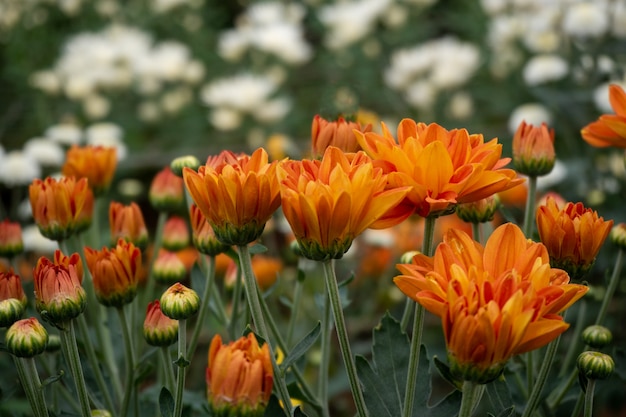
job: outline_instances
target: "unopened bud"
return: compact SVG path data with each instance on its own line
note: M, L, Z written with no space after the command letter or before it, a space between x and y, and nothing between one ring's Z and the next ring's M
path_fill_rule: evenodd
M599 349L606 346L611 343L613 338L611 331L607 328L603 326L599 325L593 325L584 329L582 333L582 338L585 343L592 348Z
M613 360L610 355L595 351L585 351L578 356L577 363L578 369L586 378L591 379L600 380L608 378L613 373L615 365Z
M17 321L6 331L5 340L9 352L18 357L23 357L27 358L36 356L44 351L48 342L48 333L40 322L35 318L30 318Z
M192 169L192 170L197 171L201 164L199 160L195 156L187 155L189 156L184 156L176 158L171 162L170 166L173 173L178 176L182 178L182 172L185 167Z
M195 291L179 283L175 283L162 294L160 301L161 309L163 313L168 317L175 320L183 320L192 317L198 311L200 302L199 297Z

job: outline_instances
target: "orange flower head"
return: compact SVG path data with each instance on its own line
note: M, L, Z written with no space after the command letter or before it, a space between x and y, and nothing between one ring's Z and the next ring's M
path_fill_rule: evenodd
M218 240L212 228L198 207L193 203L190 208L190 218L192 230L192 240L194 245L199 252L211 256L215 256L226 251L229 247Z
M157 282L170 285L176 282L183 281L187 275L187 269L185 265L175 252L172 252L165 249L161 249L154 263L152 272L155 280Z
M589 272L601 247L608 236L613 225L613 220L606 221L594 210L587 208L581 203L568 203L561 209L554 198L548 197L545 204L537 209L536 220L540 239L547 248L552 266L566 270L575 279L581 278Z
M515 170L501 168L509 162L509 158L501 158L502 146L495 138L485 143L482 134L470 134L464 129L448 130L434 123L428 125L403 118L398 127L398 139L397 143L384 123L382 135L373 132L363 133L354 131L361 146L387 173L389 187L409 186L411 190L402 205L403 209L424 217L441 215L451 213L457 204L476 201L512 187L524 181L516 178Z
M84 202L83 209L80 211L76 221L76 233L81 233L87 231L91 226L93 219L94 210L95 204L95 198L92 190L88 189Z
M29 197L34 219L42 235L50 239L59 241L68 238L81 229L82 222L86 215L83 211L88 209L87 201L91 192L86 177L77 180L73 177L67 177L57 180L48 176L45 180L35 179L29 187Z
M8 219L4 219L0 224L0 257L5 257L10 258L23 252L23 247L22 232L20 224L17 222L13 222Z
M148 305L146 315L143 326L143 331L144 337L148 344L152 346L169 346L174 343L175 343L178 337L178 330L179 324L177 320L173 320L166 316L162 313L159 300L155 300Z
M149 192L149 199L152 206L155 210L162 212L173 212L177 210L183 205L185 200L184 189L184 184L182 178L174 174L170 166L167 166L156 174L151 184Z
M104 246L100 251L85 247L85 258L93 279L93 284L96 296L99 302L105 306L116 307L121 307L129 303L136 297L137 285L143 272L141 250L132 243L120 239L115 247L110 249Z
M581 131L582 137L587 143L595 147L607 147L611 146L626 149L626 91L621 87L615 84L609 85L609 101L616 114L605 114L600 116L599 119L583 127Z
M568 328L560 314L586 293L588 287L569 283L569 277L565 271L551 267L547 249L543 244L529 241L517 225L509 223L498 227L490 237L484 247L473 240L467 233L454 229L448 231L432 258L419 254L415 255L411 264L399 264L398 268L403 274L394 278L394 282L404 294L421 304L427 310L441 318L451 370L456 377L483 384L497 378L510 357L544 346Z
M66 161L62 168L62 174L65 176L73 176L77 178L87 178L89 185L95 196L101 195L109 189L111 183L116 170L117 160L116 150L114 147L92 146L82 146L74 145L66 152Z
M252 332L242 337L231 343L224 345L219 334L214 337L210 345L208 355L208 366L206 372L207 394L209 405L214 415L219 416L233 415L240 416L262 416L271 396L274 377L268 344L259 347L258 341Z
M6 327L10 326L16 321L20 319L27 305L27 299L22 287L21 280L19 276L15 274L11 270L6 272L0 272L0 327Z
M538 176L545 175L552 171L555 163L554 134L554 129L549 129L547 125L543 123L539 126L534 126L522 121L514 135L512 144L513 150L513 163L515 168L519 173L531 176Z
M263 148L259 148L251 155L236 155L229 151L224 151L215 158L209 158L206 165L200 167L197 172L189 168L184 168L183 173L184 181L190 195L213 229L218 239L223 243L229 245L245 245L257 239L262 233L267 222L280 205L280 194L276 171L277 161L269 163L267 153Z
M311 130L312 146L312 152L314 157L321 157L324 153L327 147L332 146L336 147L345 152L356 152L362 149L357 141L354 132L356 130L364 133L372 131L372 124L366 124L364 125L358 122L348 121L341 117L334 121L327 120L318 115L313 118Z
M346 154L336 147L328 147L321 160L283 161L279 166L278 173L280 181L283 212L297 240L302 255L313 260L325 260L341 258L351 245L353 240L368 228L385 228L404 220L410 213L403 212L398 215L392 210L406 197L409 187L386 189L388 179L381 169L375 167L371 159L362 151L355 154Z
M67 257L57 250L54 257L54 263L45 257L40 257L34 270L34 290L36 301L36 308L43 318L58 326L82 313L86 304L86 293L82 286L82 264L77 253Z
M170 216L165 223L163 228L162 245L165 249L172 251L178 251L188 246L190 242L190 233L186 220L179 216Z
M135 202L131 202L128 206L121 203L112 201L109 207L109 221L111 236L111 241L114 245L119 239L123 239L132 243L143 250L146 248L148 241L148 233L142 212L139 206Z

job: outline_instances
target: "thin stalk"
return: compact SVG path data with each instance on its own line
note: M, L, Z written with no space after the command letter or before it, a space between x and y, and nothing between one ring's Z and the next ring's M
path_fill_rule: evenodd
M32 380L29 373L26 369L25 358L20 358L13 356L14 361L18 374L20 380L25 393L33 411L34 417L43 417L41 406L38 400L36 393L35 381ZM48 416L46 408L46 416Z
M300 279L296 279L294 291L294 297L293 299L290 317L286 339L286 344L288 347L291 346L297 321L298 312L300 307L303 290L303 284Z
M262 310L259 292L257 284L252 267L249 249L246 245L238 245L241 268L245 282L244 286L249 307L255 327L260 336L267 341L270 352L270 357L275 375L280 375L280 370L276 362L272 345L269 341L269 334L267 325ZM285 412L290 417L293 413L293 408L290 397L284 378L278 378L274 381L278 392L278 396L286 409Z
M572 413L572 417L578 417L580 414L580 412L583 407L585 396L585 395L581 390L577 398L577 402L576 402Z
M614 269L612 274L601 306L596 319L595 324L597 325L601 325L605 319L608 308L618 284L623 264L624 253L624 249L619 249L617 257L615 263Z
M129 329L129 325L124 308L119 306L116 310L117 310L119 318L121 324L125 353L126 367L125 388L120 416L128 416L128 411L131 397L134 397L135 401L135 411L138 407L137 400L137 395L134 395L134 370L136 361L135 360L134 351L132 341L132 336Z
M173 417L179 417L182 415L183 401L183 393L184 389L187 364L185 356L186 354L186 319L179 319L178 338L178 349L177 366L178 364L175 398L175 403Z
M560 336L549 343L545 354L543 358L541 367L539 371L525 408L522 417L531 417L533 414L539 402L540 397L555 356L560 340Z
M168 216L166 212L159 212L156 229L152 255L149 267L149 275L147 280L146 287L140 300L140 306L145 306L154 298L155 280L153 274L155 261L158 257L158 254L162 245L163 230Z
M19 358L24 363L24 367L26 376L32 383L34 391L34 398L37 405L38 411L38 415L43 417L47 417L49 415L48 412L45 399L43 394L42 387L41 383L33 357L28 358Z
M593 411L593 407L594 393L596 381L595 379L588 379L587 386L585 394L584 411L584 417L592 417Z
M406 298L405 306L401 320L400 324L401 328L402 331L406 331L407 328L410 320L414 315L415 301L410 298Z
M64 355L67 362L75 384L81 408L81 413L83 417L90 417L91 415L90 405L81 364L77 346L73 321L69 320L65 324L62 331L60 332L61 346Z
M171 393L173 392L175 385L175 378L172 365L172 362L169 351L169 347L164 346L159 349L159 353L165 379L165 385Z
M93 345L89 336L89 330L84 313L77 317L79 328L89 363L92 369L99 389L103 395L108 410L115 416L115 408L110 393L103 376L99 365L99 361L95 352Z
M584 297L578 305L578 313L575 326L571 338L571 342L569 345L559 373L560 378L564 376L570 368L571 363L579 352L580 349L579 344L582 339L581 334L585 327L585 320L587 316L587 304ZM564 318L573 310L569 309L564 313ZM574 366L574 374L577 374L577 370Z
M226 313L222 302L221 295L219 291L219 287L217 285L213 285L212 288L211 295L215 304L215 312L218 316L218 320L225 325L228 321ZM200 256L200 266L204 273L208 276L209 272L210 265L207 256ZM216 261L215 257L211 257L211 261L214 265Z
M80 414L80 406L76 400L69 392L65 385L59 383L55 383L50 385L53 392L53 401L52 410L57 414L59 414L58 407L58 402L56 392L58 392L63 398L65 402L63 403L70 406L75 414ZM47 374L52 375L56 372L56 355L46 355L48 360L41 360L40 364L41 363L44 369Z
M232 297L232 304L231 315L229 324L228 329L231 339L236 339L236 335L239 318L240 302L243 288L241 266L238 265L236 275L235 286ZM241 257L241 253L239 256ZM248 291L246 288L246 292Z
M418 368L422 335L422 331L424 314L424 308L419 304L411 300L412 303L415 304L415 311L412 331L408 369L407 379L403 409L403 417L408 417L413 415L413 409L415 394L415 388L417 381ZM426 217L425 220L422 252L427 256L432 256L434 232L436 217Z
M485 387L481 388L481 385L470 381L464 381L462 389L462 398L460 407L458 417L471 417L472 413L480 399L480 397L484 388Z
M524 235L528 238L532 238L534 227L534 220L536 195L537 181L537 176L528 176L528 193L526 202L524 219L523 228Z
M339 293L339 290L332 261L325 261L323 263L326 286L328 295L334 318L336 331L338 337L340 348L348 376L353 397L359 417L366 417L369 415L366 407L364 398L357 375L355 362L350 345L344 316Z
M324 311L322 319L321 336L321 360L319 368L318 393L318 397L321 404L324 417L329 417L328 396L328 382L330 359L330 335L332 331L331 309L329 297L327 295L324 299Z
M211 295L213 284L215 280L215 260L212 256L209 262L204 291L202 297L198 315L189 345L187 356L190 360L193 358L197 344L199 336L203 327L210 302Z
M477 242L482 244L483 242L482 230L481 223L472 223L472 233L473 239Z

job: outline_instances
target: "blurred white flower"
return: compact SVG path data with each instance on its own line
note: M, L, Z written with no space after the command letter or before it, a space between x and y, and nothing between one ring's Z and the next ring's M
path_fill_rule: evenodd
M554 166L552 170L549 174L537 177L537 190L547 190L563 181L567 176L567 169L566 164L557 159Z
M5 154L0 162L0 181L9 187L29 185L35 178L41 177L41 167L35 158L31 155L21 150L14 150Z
M459 120L463 120L471 117L474 112L474 102L472 97L469 93L463 92L456 92L450 99L448 106L448 113L454 118Z
M47 70L35 72L31 75L29 81L31 86L40 90L48 94L54 95L59 93L61 89L61 83L57 75L53 71Z
M193 85L197 84L203 80L205 76L205 69L204 65L201 61L195 60L191 60L185 67L182 79L187 82Z
M561 80L568 74L569 68L567 61L559 55L549 54L543 54L532 57L526 64L523 70L523 76L524 80L528 86L534 86L548 82Z
M65 159L65 152L58 143L53 141L48 138L33 138L24 143L23 150L24 152L33 158L43 167L60 167L63 163Z
M219 38L217 47L220 55L224 59L230 61L236 61L242 58L248 48L249 42L247 33L236 30L228 30L221 33Z
M139 104L138 110L138 116L141 121L148 122L153 122L158 120L161 115L161 111L159 107L155 102L151 101L146 101Z
M609 17L606 4L598 0L575 3L566 8L565 13L563 17L562 24L563 31L570 36L579 37L598 37L604 34L609 27Z
M548 109L543 105L539 103L527 103L519 106L514 109L509 117L508 128L510 133L514 134L522 121L537 126L544 122L548 125L551 125L552 121L552 115Z
M209 116L209 120L212 125L217 129L221 131L230 131L236 129L241 125L242 121L242 117L241 113L235 110L224 107L217 107L210 112Z
M508 0L481 0L480 3L484 11L489 15L493 16L504 12L508 4Z
M186 5L191 2L188 0L152 0L150 3L152 10L157 13L162 14L170 11L180 6Z
M161 96L161 106L165 112L171 114L175 114L181 111L186 105L192 101L193 95L192 91L188 88L184 87L180 87L169 91L165 93Z
M283 118L289 111L291 107L291 104L289 100L284 98L277 98L268 101L262 106L255 109L252 113L253 117L259 121L269 123L277 121Z
M263 106L278 89L278 85L270 77L248 73L225 78L217 79L203 87L200 93L202 101L206 104L212 107L228 107L238 111L250 113Z
M626 3L621 1L615 1L610 11L611 21L611 30L612 34L619 38L626 38Z
M557 51L561 44L561 38L557 32L552 30L539 31L541 32L530 31L524 34L523 39L523 43L528 49L530 51L534 53L542 53L540 54L551 53Z
M85 114L89 119L94 120L101 119L105 117L109 114L111 108L111 104L109 100L101 95L95 94L91 94L84 99L82 103L83 105L83 110Z
M59 124L51 126L45 131L45 136L53 141L66 146L77 145L81 142L83 135L82 130L74 124L64 123L66 124Z
M116 152L117 160L120 161L125 159L127 155L127 148L123 141L123 130L116 124L108 122L102 122L90 125L85 130L86 143L89 145L96 146L112 147L116 148Z
M25 251L45 254L53 254L55 250L59 248L56 241L48 239L42 235L38 228L35 224L22 227L22 238Z
M423 79L422 81L418 81L412 84L406 89L405 96L408 103L417 108L422 109L427 109L434 105L437 95L437 91L433 84Z
M609 84L616 84L620 86L626 90L626 81L615 80L601 84L595 88L593 95L593 101L596 107L600 113L607 114L614 114L614 111L610 103L609 98Z

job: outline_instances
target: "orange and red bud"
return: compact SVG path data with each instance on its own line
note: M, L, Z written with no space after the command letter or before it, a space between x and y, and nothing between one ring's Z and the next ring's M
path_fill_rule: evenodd
M152 346L168 346L176 342L178 335L178 328L179 324L177 320L174 320L164 315L161 309L159 300L156 300L148 304L146 315L143 326L143 334L147 343Z

